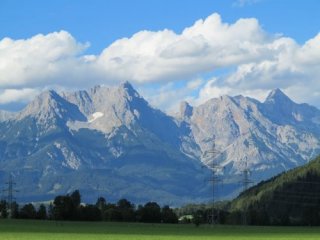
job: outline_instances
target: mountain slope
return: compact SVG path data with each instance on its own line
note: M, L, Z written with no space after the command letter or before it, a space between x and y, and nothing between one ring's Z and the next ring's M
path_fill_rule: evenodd
M316 108L307 104L297 104L295 103L279 89L275 89L269 94L265 101L261 110L272 122L281 125L293 125L297 128L313 132L319 135L320 131L319 127L320 121L320 111Z
M242 193L239 197L232 201L231 206L232 211L248 209L247 211L255 214L255 217L260 215L265 215L263 218L268 220L270 224L318 224L320 219L319 211L320 201L320 157L318 157L304 166L296 168L271 179L255 186Z
M16 114L14 112L10 112L2 110L0 110L0 122L6 121L12 119L10 118L14 118Z
M198 152L188 153L196 158L200 158L205 163L210 165L214 156L206 156L204 153L212 151L213 142L217 153L214 159L215 163L219 164L225 168L225 174L229 180L236 181L232 178L239 178L246 165L251 169L254 180L258 182L281 172L303 164L307 163L311 157L320 152L320 145L319 136L320 124L316 121L320 116L320 111L313 107L303 104L297 104L292 101L278 89L272 91L265 102L261 103L253 99L240 96L235 97L223 96L219 98L212 99L197 107L191 107L184 104L179 118L181 123L187 126L191 131L195 141L199 148ZM297 124L295 119L298 115L301 121Z
M256 182L266 179L283 171L307 163L310 157L320 152L319 132L320 132L319 110L304 104L297 104L292 101L279 90L274 90L264 103L241 96L232 97L224 96L210 100L194 108L184 101L181 105L181 113L176 119L151 106L127 81L126 82L117 87L109 87L97 86L89 90L58 93L54 91L48 91L41 94L22 111L0 121L0 181L5 181L11 171L15 176L15 181L22 185L21 196L25 199L49 199L58 194L72 191L77 188L93 201L100 195L116 200L123 197L139 202L155 200L161 203L179 204L189 202L210 200L211 183L204 180L209 178L211 161L223 167L222 176L225 185L223 191L215 193L225 198L234 196L240 189L238 183L245 166L249 167ZM218 154L213 158L209 153L214 143Z
M179 151L179 129L173 118L166 115L160 111L152 108L127 82L116 88L95 87L88 92L84 91L60 95L53 91L43 93L32 102L12 120L0 123L0 130L2 134L0 140L1 159L0 164L1 170L0 177L3 182L10 171L15 175L15 181L23 184L23 189L19 193L25 199L49 199L58 194L78 189L84 194L88 201L95 201L99 195L104 195L107 199L114 200L125 197L138 202L143 202L151 199L163 203L179 204L194 199L202 200L209 196L208 186L203 181L205 173L201 168L201 163L186 156Z

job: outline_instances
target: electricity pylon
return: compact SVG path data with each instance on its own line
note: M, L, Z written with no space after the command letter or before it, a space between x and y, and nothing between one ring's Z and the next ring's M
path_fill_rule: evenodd
M5 183L8 187L2 191L7 192L7 201L9 212L9 218L12 218L12 216L14 209L14 203L15 199L13 195L15 191L16 192L19 192L13 187L17 184L13 181L13 176L14 175L10 174L9 179L9 181Z
M221 180L217 174L218 171L224 168L222 167L213 160L217 159L215 158L220 155L220 152L216 150L215 145L215 143L213 143L213 145L212 150L208 151L205 152L205 158L209 153L211 160L211 164L206 164L206 167L210 169L211 173L211 179L208 181L212 182L212 201L211 220L211 224L213 225L217 223L215 213L215 205L216 195L215 197L216 184L217 184L222 181Z

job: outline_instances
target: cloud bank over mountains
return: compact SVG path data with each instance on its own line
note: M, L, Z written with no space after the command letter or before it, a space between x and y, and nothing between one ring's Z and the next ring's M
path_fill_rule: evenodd
M69 32L63 31L55 32L45 35L39 34L27 39L14 40L6 37L0 41L0 104L28 101L34 95L47 88L64 89L86 88L95 84L114 84L126 80L132 82L153 103L159 107L169 109L174 107L179 101L186 99L194 103L200 103L210 98L225 94L234 95L241 94L262 99L266 90L280 87L298 102L307 102L320 106L316 100L320 94L320 69L317 65L320 61L320 33L301 45L291 38L276 34L266 32L256 18L240 19L233 23L224 23L219 14L214 13L205 19L198 20L191 26L185 28L180 34L168 29L156 32L150 31L141 31L128 38L119 39L108 46L98 55L86 55L86 50L90 47L90 43L80 43Z

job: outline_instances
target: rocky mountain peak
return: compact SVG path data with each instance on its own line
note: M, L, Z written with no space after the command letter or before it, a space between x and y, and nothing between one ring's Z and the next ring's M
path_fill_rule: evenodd
M308 112L310 112L309 107L298 104L294 102L286 95L279 89L275 89L271 91L263 104L263 111L266 116L274 122L278 124L296 124L300 122L303 122L310 117Z
M180 115L179 117L183 119L186 118L190 118L192 116L193 108L188 102L184 101L183 100L180 104Z
M41 121L46 121L53 118L59 118L65 120L75 119L79 119L84 120L85 118L80 112L77 107L73 104L69 102L59 95L55 90L49 90L42 93L38 96L21 111L17 119L22 119L29 116L34 117Z
M135 90L129 81L125 81L121 83L119 87L120 88L127 89L129 91L135 91Z
M233 97L231 97L227 95L221 95L220 97L211 99L211 100L208 101L213 102L219 106L217 107L221 109L228 108L235 103Z
M126 81L122 83L117 87L110 87L98 85L93 87L90 92L91 97L94 99L94 98L98 98L103 99L109 96L113 96L113 98L120 98L123 100L127 99L128 100L132 100L132 98L139 97L140 99L140 95L138 93L128 81ZM113 99L117 101L121 99Z
M53 101L57 101L57 99L61 98L59 94L53 90L48 90L43 92L39 95L38 95L34 101L35 102L39 103L40 104L44 104L42 105L48 104Z
M34 100L27 105L25 109L21 112L20 116L23 117L27 116L28 115L33 115L38 114L41 110L41 112L45 112L49 110L49 108L54 108L57 104L58 101L59 103L59 98L62 98L53 90L50 90L43 92L34 99L36 100Z
M265 103L273 103L277 104L289 102L292 103L292 100L282 91L278 88L274 89L270 92L265 101Z
M140 95L139 94L128 81L124 81L126 82L121 83L118 89L119 91L124 93L124 95L126 95L129 100L132 100L134 98L138 98L136 97L140 98Z

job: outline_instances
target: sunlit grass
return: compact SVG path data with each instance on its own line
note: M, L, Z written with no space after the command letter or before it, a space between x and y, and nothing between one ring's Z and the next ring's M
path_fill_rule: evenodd
M197 227L191 224L187 225L148 224L132 223L116 223L94 222L68 222L13 220L0 220L0 240L7 240L20 239L31 240L46 239L50 240L57 239L79 240L86 239L100 240L105 239L121 240L126 239L140 240L149 239L185 239L199 239L204 240L211 239L258 239L262 240L273 239L279 239L283 240L288 239L320 239L320 228L316 227L259 227L249 226L245 227L241 226L213 226L204 225Z

